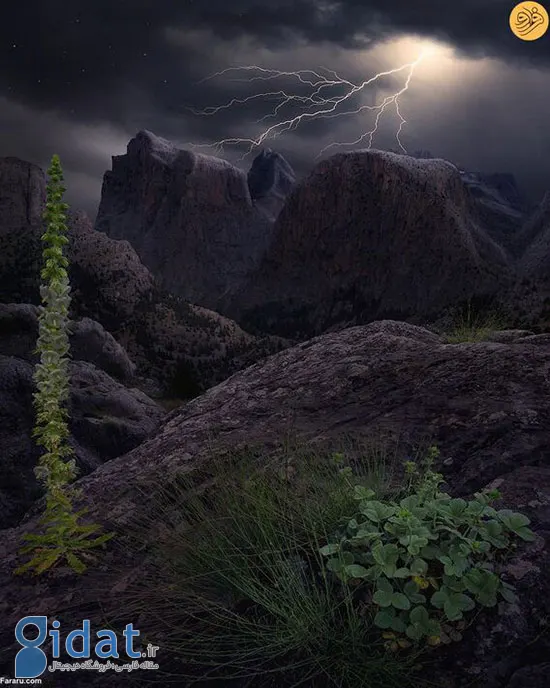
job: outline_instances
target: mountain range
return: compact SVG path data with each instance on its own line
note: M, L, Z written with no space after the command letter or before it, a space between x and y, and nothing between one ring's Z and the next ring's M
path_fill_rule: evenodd
M165 289L189 301L225 314L252 331L294 337L316 335L334 326L367 322L389 316L420 322L436 319L448 306L473 299L506 301L506 308L529 310L536 321L543 306L523 303L528 289L517 289L518 275L526 284L545 276L548 259L542 248L549 237L547 198L537 209L527 207L512 175L470 173L425 152L413 156L370 150L335 155L319 163L309 175L299 181L284 157L270 150L262 151L253 161L248 174L222 160L180 149L144 130L129 142L127 154L113 157L112 171L106 171L95 229L113 238L127 240Z

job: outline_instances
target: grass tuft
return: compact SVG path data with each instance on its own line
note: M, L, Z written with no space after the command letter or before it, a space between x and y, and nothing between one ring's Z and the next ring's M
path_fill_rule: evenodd
M355 507L350 479L391 497L392 476L383 451L370 449L344 467L344 453L318 454L314 450L287 446L281 454L259 468L258 456L253 451L237 457L212 473L223 476L218 482L210 481L206 488L197 488L197 475L183 475L167 489L159 489L144 527L155 528L158 535L151 557L155 564L132 597L124 601L125 614L135 613L147 619L147 634L171 659L169 670L165 662L154 678L168 683L268 688L289 686L390 688L396 686L416 688L425 685L414 671L416 656L411 650L406 656L388 652L374 623L374 604L356 604L353 584L343 584L331 576L319 551L343 519L350 517Z
M443 336L447 343L454 344L469 342L479 342L486 341L493 332L506 329L507 325L503 316L496 312L482 313L473 310L469 302L466 307L453 314L453 322L448 332L444 333Z

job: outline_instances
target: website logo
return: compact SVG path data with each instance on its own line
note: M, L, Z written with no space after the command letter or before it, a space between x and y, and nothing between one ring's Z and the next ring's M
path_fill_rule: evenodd
M149 643L144 651L134 647L134 640L140 636L140 630L134 629L132 622L126 625L123 632L124 664L111 662L111 659L120 660L119 641L115 632L109 629L101 629L95 633L96 641L93 648L96 661L91 660L92 650L92 637L90 619L83 620L82 627L70 631L62 643L60 621L53 620L49 629L47 616L28 616L19 620L15 628L15 638L21 647L15 658L15 678L33 679L40 676L47 670L73 671L80 668L104 671L109 668L118 671L131 671L135 669L158 669L158 665L150 661L137 661L156 657L158 647ZM48 637L51 638L51 655L54 660L60 659L62 651L70 658L84 661L67 664L58 661L50 662L42 647ZM102 663L97 660L108 660ZM37 631L36 637L31 637Z
M510 27L515 36L524 41L531 41L539 39L547 32L549 24L549 15L545 8L540 4L536 2L522 2L515 6L510 14L509 21Z

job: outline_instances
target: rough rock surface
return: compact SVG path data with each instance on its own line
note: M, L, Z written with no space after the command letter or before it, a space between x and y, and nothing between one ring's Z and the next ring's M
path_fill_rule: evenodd
M45 176L43 171L37 166L14 157L0 158L0 187L1 191L0 198L0 235L7 229L11 227L18 227L40 223L45 199Z
M547 192L539 205L525 223L517 241L520 250L524 249L520 260L519 269L521 275L543 280L550 285L550 192Z
M124 322L133 316L138 305L149 298L154 286L154 279L127 241L113 241L103 234L94 231L87 216L80 212L70 212L67 219L69 243L67 253L70 263L69 274L72 288L73 310L81 316L85 315L100 321L108 329ZM40 169L32 164L30 178L38 180L31 188L29 198L22 180L14 174L11 182L5 186L0 185L0 203L7 189L15 199L18 195L33 211L26 211L33 222L19 221L24 211L9 218L9 207L15 212L15 205L9 204L6 218L0 218L0 303L39 303L39 286L42 257L41 235L44 229L39 217L34 217L37 203L43 208L45 193L45 179ZM9 166L4 163L3 168L7 179L9 168L15 173L20 166L15 162Z
M515 326L534 330L538 332L550 332L550 193L548 191L539 205L526 220L516 237L513 250L517 258L516 267L517 279L510 289L505 290L501 296L501 300L515 316Z
M474 295L493 294L510 279L510 262L504 249L493 241L484 230L474 200L468 192L455 166L443 160L419 160L407 156L377 151L360 151L336 155L318 164L310 175L292 191L276 221L272 243L260 266L234 300L229 314L245 324L283 335L316 334L339 322L364 322L383 317L426 316Z
M71 377L70 416L71 443L75 451L75 458L82 473L87 474L105 461L125 453L142 442L165 414L163 409L137 389L132 388L134 365L124 350L100 324L86 317L72 324L73 331L70 337L71 356L70 373ZM4 528L16 524L41 492L32 470L37 464L39 453L31 434L36 419L31 397L35 387L31 376L38 357L34 352L38 333L37 307L29 304L0 304L0 436L3 449L0 459L0 527Z
M100 203L95 228L113 238L128 240L164 288L195 304L217 309L227 295L240 285L245 275L256 266L271 236L272 221L255 206L251 197L245 173L224 160L181 149L147 131L141 131L129 142L126 155L113 156L112 171L105 172Z
M253 161L247 177L251 197L257 207L263 210L271 220L275 220L284 204L286 199L296 182L296 178L292 168L282 155L267 148L257 155Z
M71 359L90 362L113 377L125 382L131 381L135 371L135 364L130 360L126 351L98 322L86 317L70 323L71 332L69 339ZM35 364L39 357L34 353L38 336L38 308L30 304L0 304L0 354L7 356L15 356Z
M113 544L102 556L102 566L80 577L67 573L39 580L14 580L12 573L17 540L32 521L4 533L0 546L0 649L7 668L13 660L13 628L18 619L29 612L57 617L65 628L81 622L83 609L93 623L101 624L109 610L119 610L126 587L139 582L147 565L146 542L133 555L125 546L124 533L136 517L148 512L148 498L157 486L169 486L175 474L209 462L213 454L223 458L230 450L260 444L268 455L283 445L289 430L299 439L326 448L335 447L342 435L386 437L389 443L398 438L404 450L435 442L441 449L441 467L452 495L466 496L489 485L500 488L504 498L496 505L526 512L538 537L534 543L520 543L504 573L516 585L521 601L515 606L483 611L462 642L446 650L433 666L425 665L439 686L449 688L545 688L542 658L549 655L550 640L543 632L550 613L550 422L550 340L546 334L513 338L510 343L446 344L433 332L401 322L384 321L323 335L254 364L169 415L152 437L128 454L103 465L78 482L92 518L119 532L120 547ZM95 677L70 675L70 685L100 677L106 686L107 676ZM139 625L147 633L147 615L145 611Z
M494 174L462 173L462 179L476 203L477 211L483 226L492 239L513 251L516 241L516 237L525 219L525 204L521 196L514 177L510 174Z
M127 322L134 317L141 304L151 299L154 286L154 278L141 261L128 241L114 241L101 233L94 230L88 217L82 212L71 213L69 218L70 248L68 255L70 263L70 275L74 298L80 306L80 313L98 320L109 329L113 329Z

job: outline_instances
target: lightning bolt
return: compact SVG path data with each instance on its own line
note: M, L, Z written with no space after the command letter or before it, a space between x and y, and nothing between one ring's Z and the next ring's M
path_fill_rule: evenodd
M210 147L221 153L226 145L247 146L241 160L263 144L312 120L338 118L360 114L367 111L375 113L374 122L370 130L365 131L354 141L330 143L319 151L317 158L334 146L354 146L368 141L367 149L371 148L382 118L387 111L393 108L399 119L399 124L395 134L396 141L402 151L408 153L401 140L401 136L406 120L400 111L400 98L408 90L416 68L426 56L428 49L424 49L416 60L386 71L382 71L360 83L354 83L340 76L333 70L320 66L319 71L309 70L285 71L264 68L256 65L230 67L206 77L198 83L229 75L249 72L250 76L227 79L233 82L267 82L286 77L292 79L299 88L308 87L309 95L294 94L290 89L266 91L240 98L233 98L224 104L199 110L187 107L194 115L213 116L235 106L242 106L257 100L267 100L278 101L273 110L256 121L255 125L276 118L280 120L264 129L256 138L226 138L210 144L186 144L191 147ZM384 77L401 74L405 74L405 83L400 89L385 97L380 104L373 105L364 104L352 109L345 109L347 102ZM290 105L300 108L301 112L285 119L281 117L281 110ZM333 94L339 90L340 95Z

